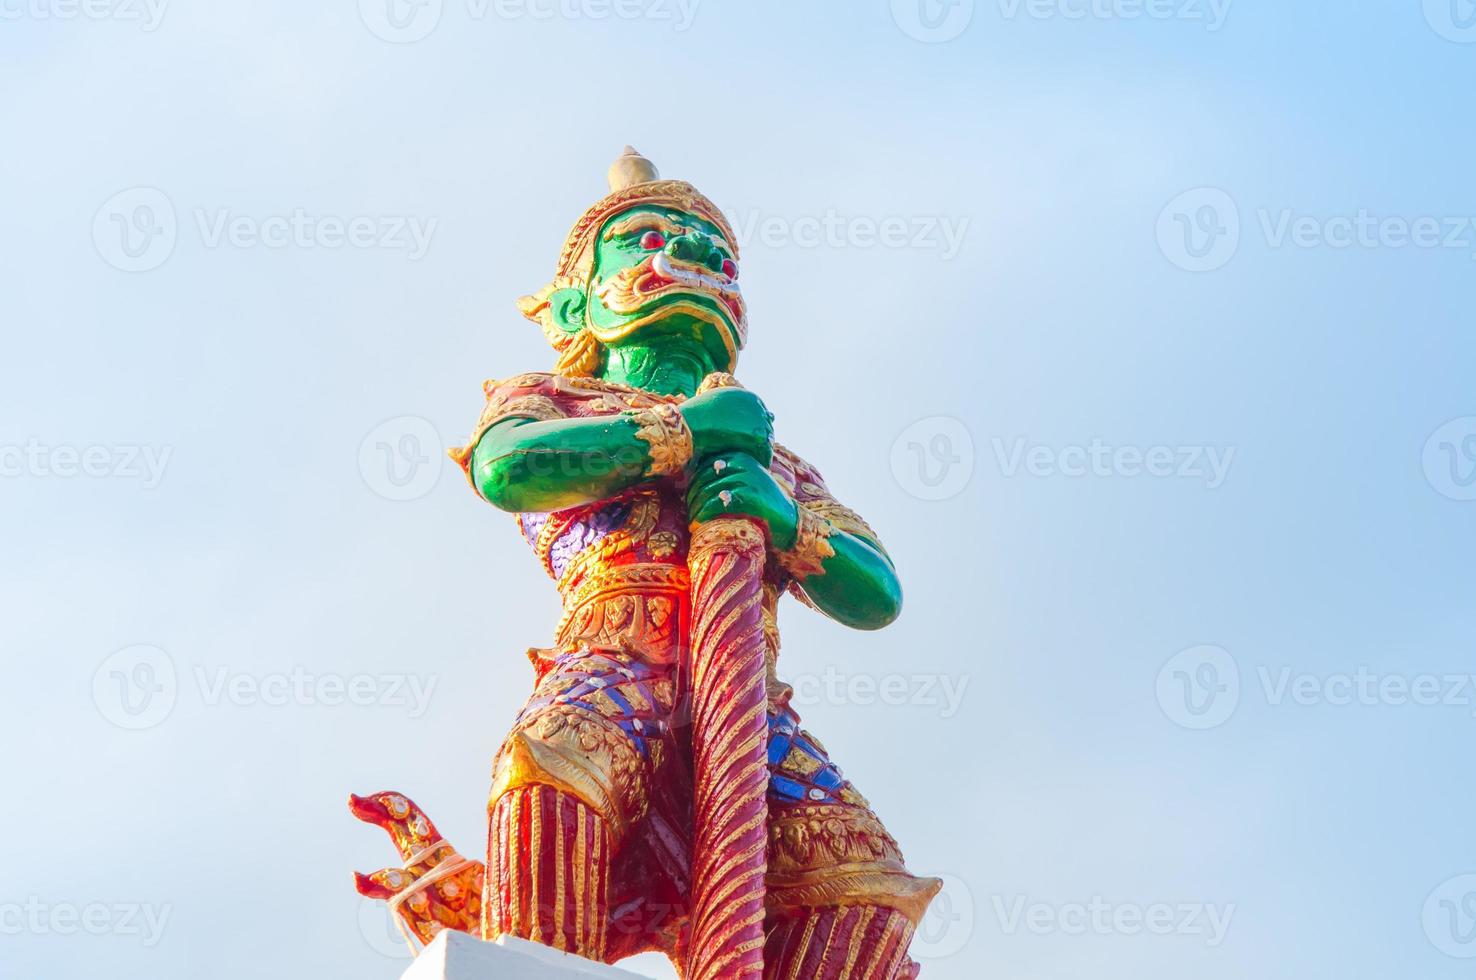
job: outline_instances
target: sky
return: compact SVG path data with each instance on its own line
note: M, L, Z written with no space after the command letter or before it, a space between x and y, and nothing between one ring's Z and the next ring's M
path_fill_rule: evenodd
M898 838L913 870L947 882L913 947L927 978L1206 980L1468 976L1476 950L1476 839L1470 833L1476 618L1476 339L1476 197L1469 98L1476 71L1476 8L1467 0L862 0L858 3L709 0L0 0L0 540L0 719L7 803L0 846L0 975L6 978L399 977L409 955L349 876L391 863L388 840L346 812L348 792L405 791L468 856L480 856L491 757L532 682L523 650L550 642L558 601L507 517L477 499L444 456L476 423L482 380L552 367L553 353L513 303L549 280L568 225L602 193L605 168L627 142L728 209L740 237L752 336L737 373L774 410L779 440L813 462L888 543L907 592L903 617L881 633L853 633L795 604L784 608L781 674L797 686L799 711ZM627 964L654 979L675 976L658 957Z

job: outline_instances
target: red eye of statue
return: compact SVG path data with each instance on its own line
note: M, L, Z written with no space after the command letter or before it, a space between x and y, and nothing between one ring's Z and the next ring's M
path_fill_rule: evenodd
M666 244L666 239L660 232L654 231L647 231L638 242L643 249L649 250L653 250L661 248Z
M738 268L735 262L731 259L724 259L722 263L722 272L731 280L736 280L738 276Z

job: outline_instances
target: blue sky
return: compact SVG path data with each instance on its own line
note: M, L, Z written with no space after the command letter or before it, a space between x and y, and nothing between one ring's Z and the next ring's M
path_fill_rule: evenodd
M0 709L11 817L0 851L0 973L22 977L397 976L406 964L348 876L390 863L389 843L346 813L348 791L405 790L468 855L479 856L490 758L530 683L523 649L549 641L558 605L508 519L479 502L440 455L476 422L482 379L550 367L551 353L512 302L547 281L567 226L602 190L604 168L626 142L715 198L742 229L753 338L737 372L776 412L778 430L889 543L908 591L904 617L885 632L855 635L798 607L785 609L782 671L802 689L801 713L898 836L915 871L947 876L948 893L917 946L928 978L1465 977L1476 942L1476 853L1469 828L1476 516L1476 346L1469 325L1476 257L1469 106L1476 42L1467 0L1281 4L1240 0L1005 0L838 3L448 0L421 5L0 0L0 287L0 525L9 559L0 571Z

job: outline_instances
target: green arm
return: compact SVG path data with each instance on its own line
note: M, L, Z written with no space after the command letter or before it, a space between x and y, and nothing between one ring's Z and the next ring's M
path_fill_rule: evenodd
M901 587L895 570L880 544L863 535L833 526L827 541L835 553L824 559L819 571L795 568L795 562L785 561L786 566L806 577L797 580L800 591L816 608L842 624L858 629L877 630L896 620L901 608ZM794 552L799 536L801 506L782 488L768 468L745 453L722 453L698 462L687 490L689 516L697 523L734 515L756 518L768 528L771 546L782 554Z
M638 435L641 425L630 413L592 418L543 420L511 417L493 424L479 439L472 456L471 477L480 495L499 508L511 512L548 512L599 501L651 479L652 445ZM771 456L772 422L760 399L743 389L721 389L694 396L678 409L689 428L695 455L704 455L718 447L749 451L766 466Z
M508 512L549 512L599 501L650 480L648 474L651 461L649 444L637 436L638 426L629 416L615 415L595 418L540 421L524 418L508 418L490 427L478 441L471 459L471 475L478 492L493 505ZM824 573L809 576L798 587L819 610L842 624L858 629L875 630L890 624L899 615L903 598L897 573L880 545L862 536L836 530L828 540L836 553L824 561ZM774 546L785 551L795 544L798 505L775 487L766 467L755 462L752 467L764 474L756 489L774 488L772 493L760 492L739 511L757 517L769 526ZM726 505L714 504L715 513L693 513L694 519L704 520L729 510ZM730 477L714 483L714 487L727 483Z
M853 534L837 531L828 540L836 553L824 562L824 573L810 576L798 583L798 587L814 606L831 618L849 627L865 630L881 629L894 621L900 613L902 605L901 583L891 562L879 546Z
M479 440L472 454L471 478L479 494L499 509L511 512L548 512L599 501L646 481L650 459L648 443L637 437L638 426L628 416L614 415L595 418L539 421L523 418L507 418L490 427Z

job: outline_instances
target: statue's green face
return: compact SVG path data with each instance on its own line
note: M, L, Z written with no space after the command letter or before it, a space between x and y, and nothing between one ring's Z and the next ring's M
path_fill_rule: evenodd
M606 347L645 342L655 333L690 335L706 347L714 363L730 370L747 337L746 306L736 281L738 272L733 246L718 227L698 216L675 209L643 205L613 215L600 229L584 315L584 324Z

